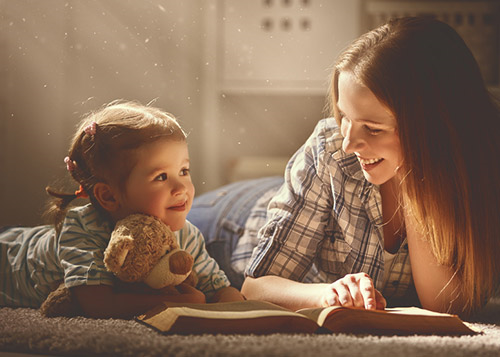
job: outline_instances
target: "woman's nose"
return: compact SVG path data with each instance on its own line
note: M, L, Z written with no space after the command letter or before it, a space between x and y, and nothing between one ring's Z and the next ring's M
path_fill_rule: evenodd
M344 137L342 145L344 152L349 153L358 152L363 147L364 143L364 142L358 133L351 127L344 131Z

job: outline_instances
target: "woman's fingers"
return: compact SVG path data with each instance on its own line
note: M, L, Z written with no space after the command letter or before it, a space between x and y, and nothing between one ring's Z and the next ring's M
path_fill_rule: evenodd
M345 306L355 306L355 302L352 295L351 288L353 288L349 286L349 281L344 281L342 278L335 283L334 291L337 293L340 304L340 305Z
M331 284L329 291L325 297L325 305L330 306L336 305L347 306L363 307L367 309L382 309L386 307L386 302L381 293L377 291L374 287L372 279L366 273L359 273L357 274L349 274Z
M386 300L381 293L377 290L375 290L376 300L376 309L382 310L386 308L387 304Z
M363 305L367 309L376 309L376 295L375 290L372 279L366 274L362 274L359 278L359 286L360 292L362 296L363 301Z
M332 306L341 306L338 296L335 290L333 289L328 289L328 290L323 298L323 307Z

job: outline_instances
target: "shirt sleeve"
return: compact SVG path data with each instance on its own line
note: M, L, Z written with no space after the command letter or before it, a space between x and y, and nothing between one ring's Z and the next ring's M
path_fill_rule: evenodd
M265 275L276 275L298 281L302 280L312 264L322 241L331 226L333 202L330 180L330 168L325 163L326 148L325 131L325 121L320 121L313 133L302 147L296 152L287 165L284 184L269 204L267 223L259 230L259 243L253 252L251 260L245 272L248 276L257 277Z
M179 244L180 248L185 250L193 256L194 262L193 271L197 274L198 280L197 288L203 292L209 299L217 290L231 285L225 273L219 267L216 261L207 252L203 236L199 229L188 221L187 220L185 225L181 230L179 236Z
M104 228L100 229L89 229L89 225L83 222L79 216L70 212L67 216L60 234L59 241L58 252L60 263L64 271L64 282L67 287L72 287L82 285L113 285L113 274L106 270L103 260L104 252L109 240L109 233Z

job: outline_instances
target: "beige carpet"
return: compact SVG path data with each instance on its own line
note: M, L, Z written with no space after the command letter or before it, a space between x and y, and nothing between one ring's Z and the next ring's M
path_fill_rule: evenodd
M63 355L137 356L281 356L403 356L407 357L422 356L438 356L442 357L461 356L500 356L500 298L490 303L482 313L470 320L475 327L483 331L481 335L456 337L420 336L397 337L393 336L358 336L342 334L296 334L275 334L263 336L247 335L238 335L164 336L149 328L134 321L120 320L97 320L82 318L44 318L35 309L21 309L0 308L0 355L15 356L12 352L27 354Z

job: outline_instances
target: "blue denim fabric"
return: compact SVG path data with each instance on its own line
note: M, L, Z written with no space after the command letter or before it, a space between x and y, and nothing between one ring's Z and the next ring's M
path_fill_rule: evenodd
M191 222L201 231L205 239L207 251L216 261L229 278L231 285L239 289L244 279L243 275L235 272L231 267L231 257L238 241L244 231L246 222L256 202L264 193L273 188L281 186L283 182L283 177L267 177L235 182L196 197L187 218Z

